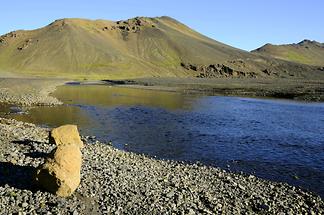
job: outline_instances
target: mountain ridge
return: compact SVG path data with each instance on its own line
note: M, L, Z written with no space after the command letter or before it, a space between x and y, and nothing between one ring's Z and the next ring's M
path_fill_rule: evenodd
M24 75L58 77L69 77L81 79L117 79L151 77L201 77L205 78L232 77L237 78L254 77L304 77L312 74L317 75L316 68L274 59L270 57L252 53L230 46L207 37L171 17L163 16L161 17L137 17L125 20L113 21L99 19L95 20L72 18L59 19L41 28L33 30L21 30L11 32L0 37L0 71Z
M270 56L275 58L289 61L298 63L311 65L318 66L324 66L324 43L319 42L314 40L305 39L297 43L277 45L275 45L268 43L263 46L250 52L260 54L266 56Z

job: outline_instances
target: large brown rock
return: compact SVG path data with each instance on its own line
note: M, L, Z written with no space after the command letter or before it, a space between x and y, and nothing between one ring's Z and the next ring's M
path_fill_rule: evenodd
M80 148L83 148L83 143L80 138L77 127L76 125L65 125L54 129L50 132L49 139L49 140L51 144L55 144L58 146L62 144L75 144L80 146Z
M36 176L35 178L39 185L45 189L59 196L66 197L71 195L77 188L80 183L80 173L82 161L81 146L82 148L83 144L81 140L79 141L80 138L76 126L67 125L55 129L50 133L50 137L56 143L57 147L52 151L44 164L37 168Z

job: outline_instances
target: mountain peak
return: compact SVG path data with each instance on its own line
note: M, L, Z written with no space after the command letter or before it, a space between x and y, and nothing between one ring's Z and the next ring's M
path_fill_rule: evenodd
M170 19L174 20L173 18L165 16L161 17L152 17L139 16L135 17L123 20L119 20L115 21L103 19L94 19L76 18L64 18L58 19L49 24L51 25L55 25L59 24L59 25L64 23L67 24L80 24L85 23L106 22L110 22L120 24L120 23L133 22L139 21L146 22L153 21L157 19Z
M316 42L313 40L314 41L307 39L305 39L298 43L299 44L306 44Z
M304 39L304 40L298 43L298 45L303 45L301 46L306 45L310 45L323 46L323 43L318 42L314 40Z
M87 19L75 18L61 18L63 19L58 19L51 23L50 25L56 24L69 23L77 23L81 21L91 21Z
M252 51L261 54L270 56L275 58L306 64L320 66L324 66L324 57L323 59L324 51L324 44L313 40L305 39L298 43L279 45L275 45L267 44L257 49Z

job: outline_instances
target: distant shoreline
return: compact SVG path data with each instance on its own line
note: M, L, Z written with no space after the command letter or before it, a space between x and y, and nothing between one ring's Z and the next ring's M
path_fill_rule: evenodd
M67 84L79 84L83 85L91 84L108 85L141 89L180 92L187 94L201 94L205 95L238 96L248 97L267 98L289 99L293 100L309 102L324 102L324 81L318 80L279 79L221 79L177 78L145 78L141 79L117 80L85 81L72 81Z
M70 84L93 85L107 85L132 88L151 90L156 90L176 92L187 94L198 94L211 96L215 95L226 96L237 96L259 98L274 98L310 102L324 102L324 81L318 80L297 80L283 79L279 80L273 79L221 79L177 78L151 78L120 80L114 80L72 81L61 79L32 78L0 78L0 103L4 103L25 106L48 106L62 104L60 101L50 95L55 89L61 85Z

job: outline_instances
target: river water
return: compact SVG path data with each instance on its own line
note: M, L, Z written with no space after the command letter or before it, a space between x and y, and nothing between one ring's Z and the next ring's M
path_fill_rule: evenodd
M286 182L290 184L303 187L324 196L324 103L307 103L284 100L231 97L213 96L186 95L176 92L172 92L115 87L99 85L67 85L59 88L54 95L67 105L56 107L40 107L31 109L28 114L13 114L9 116L20 120L30 122L49 127L70 123L77 124L82 135L94 135L103 142L111 142L116 147L123 150L155 156L160 159L169 159L193 162L199 161L204 164L216 166L232 171L253 174L266 179Z

